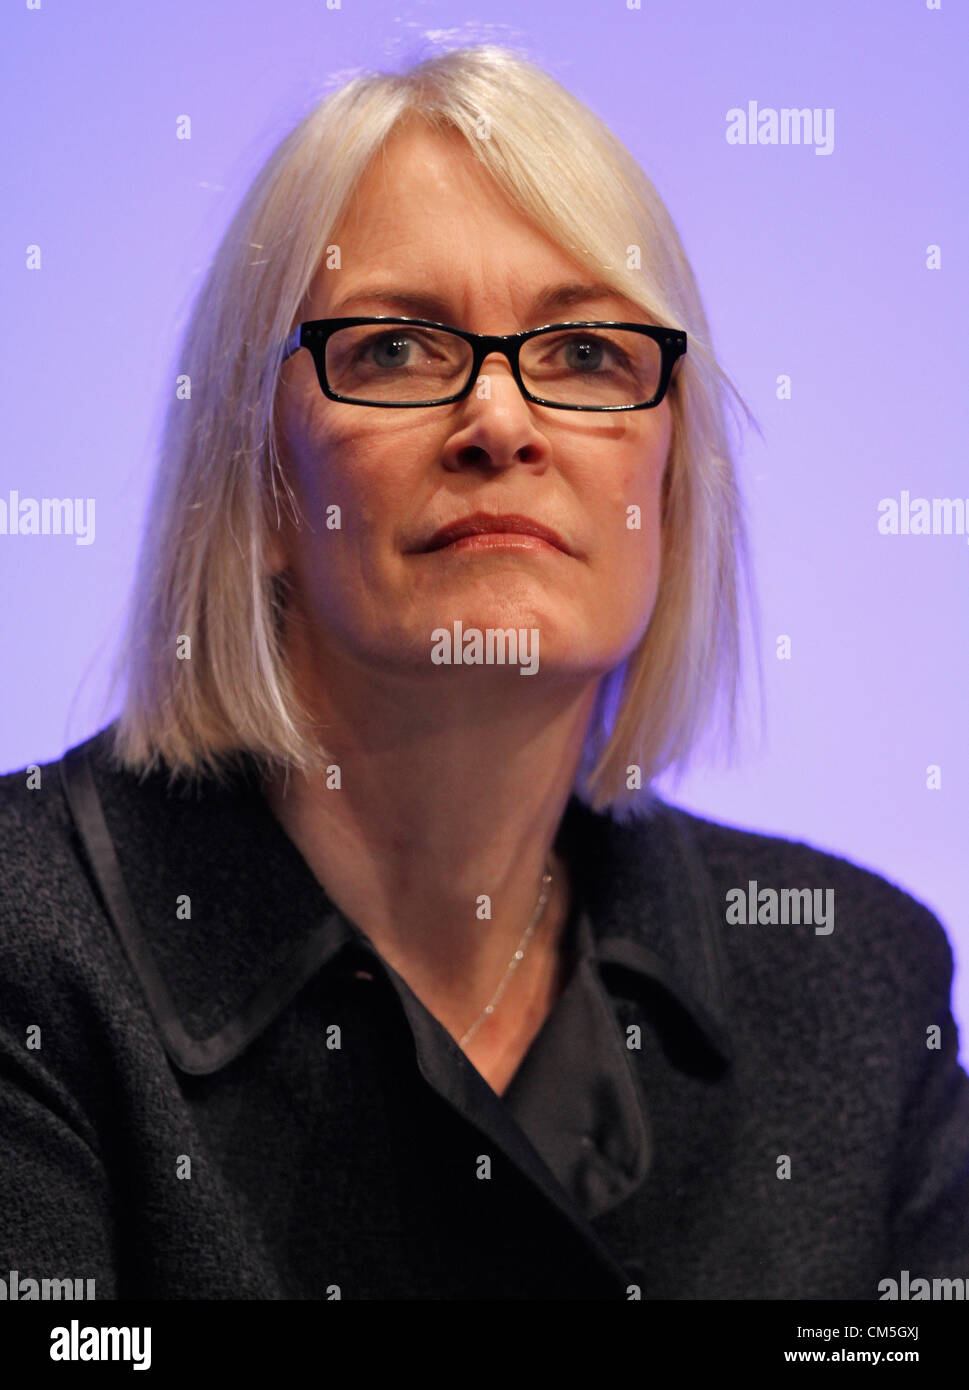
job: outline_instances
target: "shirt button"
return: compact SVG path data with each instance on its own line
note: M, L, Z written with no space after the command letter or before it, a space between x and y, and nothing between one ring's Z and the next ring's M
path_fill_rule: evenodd
M353 978L358 980L369 981L373 981L373 975L369 971L358 969L353 972Z

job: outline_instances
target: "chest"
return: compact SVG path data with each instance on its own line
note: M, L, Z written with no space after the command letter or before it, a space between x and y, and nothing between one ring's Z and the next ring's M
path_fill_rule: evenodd
M465 1047L465 1054L495 1093L500 1096L506 1091L542 1028L554 1002L529 1017L521 1025L490 1035L479 1041L486 1024Z
M496 1094L500 1096L506 1091L555 1007L567 983L571 968L562 952L544 961L536 961L533 977L514 980L515 989L509 989L496 1006L495 1012L481 1023L463 1049L467 1058ZM445 1001L438 1008L433 1000L422 999L425 1005L459 1043L465 1032L461 1027L448 1021L448 1013Z

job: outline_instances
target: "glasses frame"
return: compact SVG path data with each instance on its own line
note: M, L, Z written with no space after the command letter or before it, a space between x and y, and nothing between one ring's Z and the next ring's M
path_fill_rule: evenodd
M649 409L659 405L667 393L677 361L687 352L687 334L682 330L622 321L583 321L549 324L515 334L501 335L477 334L449 325L427 320L389 315L345 317L304 321L294 328L283 345L281 364L303 346L312 354L321 390L327 398L338 402L378 408L417 408L450 404L465 399L470 393L480 374L482 364L490 353L499 352L508 359L516 384L527 401L557 409L598 412ZM348 326L396 324L445 330L472 345L473 355L468 380L460 391L443 399L425 402L369 402L342 395L330 389L325 370L326 344L333 333ZM661 370L657 391L651 400L641 403L599 406L564 404L547 400L529 392L522 378L518 359L522 345L534 337L563 328L618 328L636 331L655 340L661 348Z

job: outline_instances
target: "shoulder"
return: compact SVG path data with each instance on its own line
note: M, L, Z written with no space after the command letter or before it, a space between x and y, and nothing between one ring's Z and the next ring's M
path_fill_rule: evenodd
M13 926L26 917L38 921L57 921L81 870L74 843L72 822L60 778L60 759L47 762L30 763L0 776L0 933L9 938Z
M661 813L671 827L688 845L705 871L728 950L769 954L799 952L810 944L813 964L822 973L843 972L882 977L901 997L925 994L926 990L947 996L954 960L945 928L930 908L903 886L841 854L822 849L804 840L763 833L709 819L664 802ZM823 914L828 920L798 925L784 920L783 914L799 911Z
M91 1032L96 1018L111 1019L119 1008L129 972L76 832L61 775L63 759L29 764L0 776L0 979L3 983L4 1018L9 1026L19 1028L24 1020L42 1016L55 1028L74 1035Z
M0 1017L0 1115L34 1116L34 1124L68 1127L96 1153L100 1148L99 1131L110 1122L111 1092L101 1064L105 1055L118 1055L118 1031L128 1018L132 996L128 972L83 860L60 777L60 760L29 764L0 776L0 973L3 1007ZM45 1120L36 1119L37 1105L43 1106Z

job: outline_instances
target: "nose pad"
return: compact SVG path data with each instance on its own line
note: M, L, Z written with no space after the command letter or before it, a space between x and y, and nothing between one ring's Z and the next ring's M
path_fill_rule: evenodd
M471 394L475 395L480 399L490 399L490 391L487 397L478 396L478 384L482 376L488 378L489 382L497 375L493 369L487 366L492 359L497 359L504 366L504 374L521 394L514 373L509 355L496 350L488 354L482 362L475 380L472 384Z

